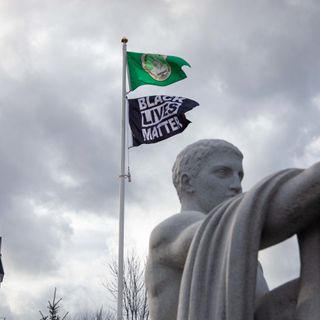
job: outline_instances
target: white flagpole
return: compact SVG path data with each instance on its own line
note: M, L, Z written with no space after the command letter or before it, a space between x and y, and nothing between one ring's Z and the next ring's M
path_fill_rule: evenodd
M125 180L126 176L125 171L125 166L126 130L126 78L127 56L127 51L126 53L128 39L124 37L121 41L123 45L123 64L122 87L122 108L121 131L121 162L120 185L120 200L119 223L119 232L118 265L118 295L117 316L117 320L123 320L123 298L124 268L124 215L125 193Z

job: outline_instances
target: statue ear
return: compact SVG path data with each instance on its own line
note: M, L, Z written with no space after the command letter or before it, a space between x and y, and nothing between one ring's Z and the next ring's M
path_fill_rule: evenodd
M194 191L192 183L192 179L191 178L188 174L184 173L183 175L182 173L181 180L182 190L185 192L189 193L193 193Z

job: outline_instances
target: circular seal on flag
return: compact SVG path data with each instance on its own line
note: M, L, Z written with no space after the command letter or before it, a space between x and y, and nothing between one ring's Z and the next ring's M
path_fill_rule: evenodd
M143 54L141 60L142 58L142 66L145 71L154 79L158 81L163 81L167 79L171 74L171 69L170 65L166 60L167 56L158 54Z

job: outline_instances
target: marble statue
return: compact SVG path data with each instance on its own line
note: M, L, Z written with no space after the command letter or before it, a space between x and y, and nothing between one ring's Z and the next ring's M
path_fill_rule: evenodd
M242 154L236 147L224 140L199 140L188 146L178 155L173 168L173 181L181 203L181 212L163 221L152 231L146 270L146 283L151 320L314 320L320 317L320 231L319 227L320 209L320 162L307 169L288 169L269 176L260 182L247 192L242 193L241 182L243 177ZM269 292L269 290L257 258L259 250L281 242L295 234L298 235L301 259L301 273L299 278Z

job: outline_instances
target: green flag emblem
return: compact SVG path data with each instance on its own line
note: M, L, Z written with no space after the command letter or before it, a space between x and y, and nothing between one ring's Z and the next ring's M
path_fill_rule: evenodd
M167 79L170 76L171 72L171 68L167 61L166 60L166 56L158 54L143 54L142 57L142 66L145 71L149 73L150 76L154 79L158 81L163 81Z

